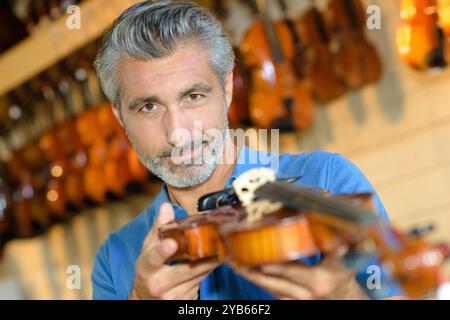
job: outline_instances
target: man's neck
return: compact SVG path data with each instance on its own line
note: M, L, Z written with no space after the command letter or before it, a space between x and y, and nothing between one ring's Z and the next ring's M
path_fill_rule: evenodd
M210 177L202 183L188 188L178 188L168 185L166 185L170 201L183 207L190 215L198 213L197 208L197 200L202 196L207 193L224 189L227 181L231 175L237 161L238 147L234 145L232 141L227 139L228 140L224 151L223 159L231 159L234 161L227 161L223 160L216 168Z

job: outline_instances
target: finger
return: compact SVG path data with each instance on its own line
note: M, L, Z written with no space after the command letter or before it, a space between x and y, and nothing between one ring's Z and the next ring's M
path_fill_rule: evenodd
M314 274L315 272L314 267L307 267L295 262L296 263L289 263L275 264L265 265L260 268L261 272L270 275L281 277L296 283L302 285L309 287L314 283Z
M173 208L171 204L165 201L160 207L158 216L153 226L150 231L145 238L143 243L143 247L142 251L144 251L155 244L159 241L158 234L160 227L174 220L175 216Z
M201 281L206 277L210 270L209 270L188 279L182 279L176 275L172 275L166 274L163 279L167 280L163 283L159 282L159 288L160 294L163 299L179 299L189 296L188 292L197 287L197 291Z
M276 296L280 298L286 299L309 300L314 298L312 292L306 287L301 286L290 281L279 277L267 275L255 270L251 270L247 268L242 267L237 269L236 271L249 280L255 284L264 288Z
M322 264L312 267L304 266L296 262L279 264L268 265L261 267L261 272L270 275L282 278L298 285L304 286L314 294L314 296L319 297L324 296L331 292L341 283L347 281L353 277L353 271L340 265L336 265L336 260L329 260L329 264Z
M181 300L191 299L196 296L196 292L198 292L199 284L201 280L196 279L192 279L192 280L182 283L179 285L169 290L162 295L162 299L169 300L178 300L183 299Z
M167 260L177 251L178 245L174 239L164 239L151 248L147 249L148 251L142 255L142 259L143 259L147 268L150 269L164 265Z
M164 289L168 290L169 289L177 286L183 283L195 280L199 283L204 277L218 266L218 263L205 263L192 266L188 264L183 264L171 266L162 270L161 271L160 275L162 279L165 279L165 283L162 285Z

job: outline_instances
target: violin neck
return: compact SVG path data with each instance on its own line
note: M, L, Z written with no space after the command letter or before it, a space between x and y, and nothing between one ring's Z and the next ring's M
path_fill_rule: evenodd
M355 29L360 29L361 25L361 23L358 16L357 10L354 5L353 0L343 0L344 7L350 22L352 28Z
M296 29L294 21L289 17L288 12L288 7L285 1L286 0L278 0L279 5L283 14L283 19L285 23L288 28L293 40L295 47L296 51L301 54L304 51L305 47L304 43L303 43L302 39Z
M279 64L285 60L278 37L277 36L275 28L267 13L266 4L265 0L256 0L256 5L261 18L270 48L273 55L274 61Z
M327 44L329 43L330 39L327 32L323 18L316 6L313 6L312 10L315 25L316 25L319 36L322 42L322 43Z

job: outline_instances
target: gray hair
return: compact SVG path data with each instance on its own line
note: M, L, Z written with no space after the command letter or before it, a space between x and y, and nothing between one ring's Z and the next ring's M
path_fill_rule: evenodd
M132 6L122 13L105 33L100 50L94 64L101 87L106 96L116 107L120 106L119 84L117 72L117 66L121 59L130 58L145 61L169 56L181 47L191 44L195 44L207 50L211 60L211 65L223 87L226 78L232 70L234 65L234 53L229 41L219 21L207 10L194 3L183 1L160 0L156 1L145 1Z

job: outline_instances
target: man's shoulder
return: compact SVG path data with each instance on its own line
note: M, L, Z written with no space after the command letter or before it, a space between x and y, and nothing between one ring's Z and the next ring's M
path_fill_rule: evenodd
M153 222L154 208L154 201L135 217L119 228L110 234L102 246L107 245L109 249L114 251L119 250L125 250L129 252L140 252L143 241L148 232L151 228Z
M280 165L287 166L293 162L296 164L310 165L314 166L326 164L330 162L332 158L340 154L326 151L322 150L317 150L313 151L294 153L283 153L279 155L280 159Z
M321 150L316 151L296 153L284 153L279 155L279 160L278 177L297 175L301 176L300 182L304 185L310 186L312 187L327 188L329 183L330 178L329 176L332 171L332 167L337 157L341 157L340 154Z

